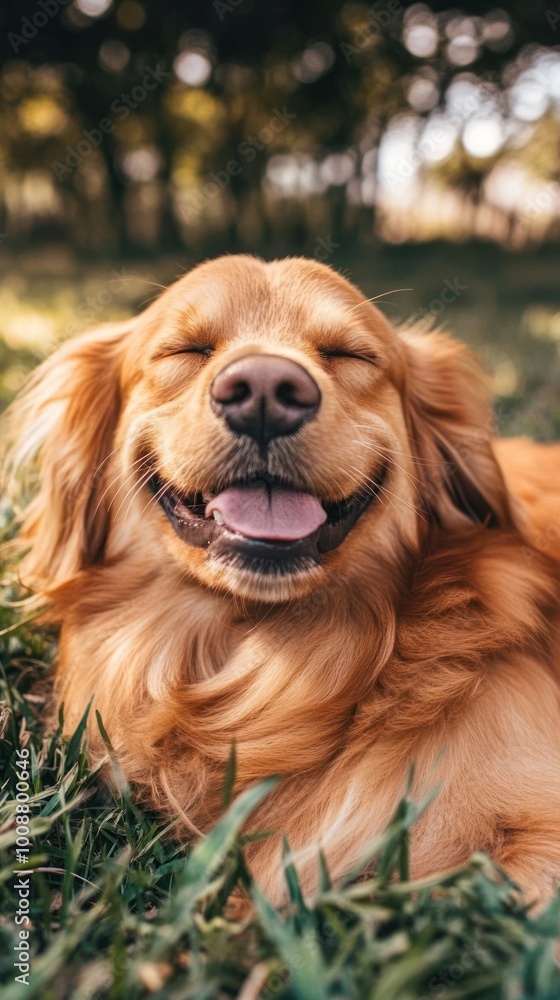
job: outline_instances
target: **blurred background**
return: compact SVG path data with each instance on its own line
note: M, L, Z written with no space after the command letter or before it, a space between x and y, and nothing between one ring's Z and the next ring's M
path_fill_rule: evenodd
M0 401L5 405L32 367L62 339L105 319L122 318L148 302L164 285L203 258L226 252L251 252L267 257L301 253L328 263L358 284L368 296L388 293L378 303L392 321L444 326L477 349L493 378L501 433L528 432L544 440L560 434L560 0L510 0L506 8L474 0L462 4L311 0L15 0L0 9Z

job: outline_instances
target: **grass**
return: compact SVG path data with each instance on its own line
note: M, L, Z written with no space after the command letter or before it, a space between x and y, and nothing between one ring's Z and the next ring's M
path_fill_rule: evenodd
M12 607L2 607L0 621L0 754L2 781L0 801L0 980L3 1000L92 1000L103 997L113 1000L239 998L243 1000L348 1000L370 998L397 1000L440 996L486 1000L552 1000L560 995L560 973L552 952L560 927L560 898L535 919L526 913L508 879L480 854L464 867L415 884L408 876L408 835L421 807L405 799L383 837L369 848L360 867L342 885L332 886L325 860L317 854L320 888L312 899L303 899L294 867L286 859L285 880L290 903L275 909L255 886L243 858L242 824L276 779L252 787L224 809L224 816L208 836L185 851L169 838L169 828L137 807L122 776L113 794L87 766L82 723L70 740L61 737L60 728L46 736L41 720L56 643L54 637L27 624L16 625ZM31 955L29 984L15 982L14 954L22 924L17 925L18 883L30 879L30 941ZM20 749L27 750L30 818L29 854L18 854L15 814ZM252 899L253 909L242 917L227 902L234 888ZM376 859L377 876L359 879L371 859ZM234 758L225 779L225 799L230 795Z

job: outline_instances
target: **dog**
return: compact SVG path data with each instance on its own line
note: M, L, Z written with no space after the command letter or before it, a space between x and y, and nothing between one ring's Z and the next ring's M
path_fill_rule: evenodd
M474 850L484 850L535 900L549 897L560 877L560 697L559 660L560 446L495 438L486 383L469 351L442 333L397 329L353 285L325 265L299 257L272 262L244 255L221 257L192 269L133 320L107 325L67 342L39 367L13 408L12 477L32 499L22 512L22 580L34 589L61 633L56 692L70 734L93 697L123 770L143 803L175 819L178 837L206 831L221 813L225 769L236 745L236 791L273 774L282 778L252 817L248 829L276 832L249 845L249 861L260 884L275 900L282 897L281 833L286 835L306 893L313 893L319 846L335 879L349 872L393 816L414 765L413 796L440 788L411 832L411 874L416 879L465 862ZM91 712L88 749L94 762L103 759L105 748Z

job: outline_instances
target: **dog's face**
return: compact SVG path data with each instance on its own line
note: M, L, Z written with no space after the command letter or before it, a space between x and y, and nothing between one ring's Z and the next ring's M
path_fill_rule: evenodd
M368 560L392 555L398 543L413 550L430 516L446 523L508 518L505 490L489 445L489 427L477 380L459 348L446 339L427 338L418 343L399 334L353 286L323 265L297 258L267 263L248 257L227 257L200 266L169 289L132 324L76 340L55 355L29 395L28 418L42 424L43 483L50 479L51 495L43 507L65 504L65 540L51 531L51 560L56 546L71 549L82 568L108 550L113 557L132 546L162 565L171 559L182 577L243 598L284 601L326 584L333 574L363 577ZM68 527L68 504L73 504L77 522L75 539Z
M126 470L136 468L155 498L144 515L160 522L170 556L201 581L250 598L284 599L321 584L337 562L339 549L346 546L372 548L380 523L388 513L412 539L415 529L413 471L401 399L403 365L400 341L383 317L349 284L319 264L295 260L267 264L248 258L227 258L201 266L165 294L128 344L131 389L121 427Z

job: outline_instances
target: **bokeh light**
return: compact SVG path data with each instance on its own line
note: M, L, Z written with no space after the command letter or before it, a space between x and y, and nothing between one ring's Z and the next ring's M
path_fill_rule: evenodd
M209 79L212 73L212 64L210 59L202 52L186 50L180 53L175 59L173 63L173 68L175 73L181 82L192 87L200 87L205 85Z
M74 3L77 9L89 17L96 18L106 13L113 6L113 0L74 0Z
M470 119L466 124L462 136L462 143L465 149L471 156L479 158L487 158L496 155L503 145L505 137L502 121L498 118L475 118Z
M136 0L123 0L117 8L117 21L122 28L129 31L135 31L140 29L143 25L146 19L146 12L143 6Z
M98 58L101 68L110 73L120 73L128 64L131 57L130 49L121 41L111 39L102 43L99 52Z

